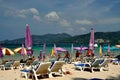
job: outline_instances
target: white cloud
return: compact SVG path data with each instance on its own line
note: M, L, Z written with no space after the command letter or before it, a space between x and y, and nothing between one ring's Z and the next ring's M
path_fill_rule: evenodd
M59 22L61 26L69 27L70 26L70 22L68 22L68 21L64 19Z
M23 18L25 18L33 16L33 18L37 18L38 21L39 11L35 8L28 8L30 9L26 9L16 10L11 9L7 11L6 10L6 15L11 16Z
M58 14L54 11L51 12L44 16L49 20L52 21L57 21L59 18Z
M41 21L40 14L39 16L39 11L35 8L30 8L28 9L23 9L19 10L13 9L9 9L8 12L7 10L5 14L8 16L12 16L17 17L24 19L31 18L29 19L33 19L37 21Z
M39 11L38 10L34 8L30 8L29 11L34 14L37 15L39 15Z
M34 15L33 18L34 19L37 21L41 21L40 17L36 15Z
M88 25L92 24L92 22L88 20L76 20L75 23L83 25Z

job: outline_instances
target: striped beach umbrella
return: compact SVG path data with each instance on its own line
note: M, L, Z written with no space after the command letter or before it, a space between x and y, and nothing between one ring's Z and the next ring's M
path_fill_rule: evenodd
M26 55L27 54L26 47L25 49L23 44L22 43L22 47L15 48L14 51L16 53L18 53L22 55Z
M11 49L7 48L2 48L3 55L14 55L14 53Z

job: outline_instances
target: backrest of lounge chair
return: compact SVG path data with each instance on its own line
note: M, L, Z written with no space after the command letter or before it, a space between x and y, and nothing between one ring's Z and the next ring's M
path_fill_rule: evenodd
M103 59L95 59L95 60L92 64L91 66L94 67L98 67L100 63L102 60Z
M11 67L12 65L12 63L10 62L6 62L4 66L7 67Z
M105 66L109 63L109 60L108 59L104 59L104 61L100 64L99 65L104 67Z
M55 61L54 63L49 70L51 71L49 72L58 72L60 68L61 69L63 65L64 64L66 63L63 61Z
M32 63L32 65L36 65L40 62L38 60L34 60Z
M44 63L40 63L39 67L36 69L36 74L43 74L48 72L48 67L50 66L51 62L48 62Z
M20 61L14 61L13 66L16 67L20 65Z

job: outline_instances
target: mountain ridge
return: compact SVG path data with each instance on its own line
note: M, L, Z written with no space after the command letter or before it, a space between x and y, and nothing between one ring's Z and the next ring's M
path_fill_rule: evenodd
M33 44L37 44L50 43L76 43L83 44L87 44L89 43L90 33L79 35L72 36L66 33L60 33L56 34L51 34L37 35L32 35L32 38ZM95 32L95 42L97 43L107 43L116 44L120 44L120 31L115 31L117 32ZM0 41L0 43L5 44L20 44L25 43L25 38L17 38L19 39L9 40ZM100 39L100 41L104 40L102 41L104 42L100 42L99 41ZM97 39L98 41L99 42L97 42Z

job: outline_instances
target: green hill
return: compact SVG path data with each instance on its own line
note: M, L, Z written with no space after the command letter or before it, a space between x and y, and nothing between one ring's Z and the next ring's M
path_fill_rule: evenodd
M60 33L62 34L52 34L38 35L32 35L33 44L37 44L50 43L76 43L83 44L87 44L89 43L90 33L81 35L72 36L68 34L64 33ZM95 35L95 43L105 43L116 44L120 44L120 31L115 31L117 32L96 32ZM9 40L5 40L0 42L2 44L19 44L24 43L25 39L23 38L18 38L20 39Z

